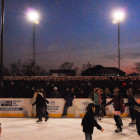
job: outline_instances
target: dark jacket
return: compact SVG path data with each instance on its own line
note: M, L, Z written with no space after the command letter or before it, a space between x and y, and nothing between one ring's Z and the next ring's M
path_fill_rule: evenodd
M86 98L86 95L84 94L80 94L79 93L78 98Z
M140 104L135 103L137 104L134 105L135 115L136 119L140 119Z
M105 93L102 93L101 96L102 104L105 105L106 103L106 99L107 97Z
M67 92L67 94L65 98L64 98L66 101L65 105L66 103L66 106L72 106L72 102L74 98L75 93L69 92Z
M98 127L96 128L100 130L103 129L101 127L94 118L94 112L91 110L87 112L86 113L83 119L82 120L82 124L81 124L83 127L83 132L92 134L93 132L94 127Z
M61 94L58 92L53 92L52 95L53 98L61 98Z
M133 95L131 94L129 95L128 96L128 103L125 103L126 106L130 106L130 107L135 105L136 103L136 102Z
M91 92L89 96L94 102L94 92Z
M31 105L35 105L35 103L37 107L45 107L47 102L48 105L49 101L44 98L43 98L41 94L38 94L36 98L36 101Z
M115 96L112 100L108 102L105 106L110 105L111 103L115 103L114 104L113 106L115 111L121 111L123 114L124 111L123 100L121 96Z
M84 93L80 93L75 97L78 98L86 98L86 94Z

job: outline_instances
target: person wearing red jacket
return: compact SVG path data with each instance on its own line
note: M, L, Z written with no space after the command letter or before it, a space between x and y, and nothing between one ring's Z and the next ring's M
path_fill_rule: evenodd
M114 90L114 94L115 94L114 98L105 105L106 106L112 104L110 103L114 103L114 107L113 105L114 109L114 119L116 123L117 129L116 128L115 133L118 133L122 131L122 126L121 128L122 124L122 120L120 115L124 113L124 104L123 99L120 95L119 90Z

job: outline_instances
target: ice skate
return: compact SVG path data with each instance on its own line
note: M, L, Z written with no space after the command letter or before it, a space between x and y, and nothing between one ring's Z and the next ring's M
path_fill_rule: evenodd
M101 119L102 118L98 117L98 120L101 121Z
M122 128L117 128L115 131L115 133L117 133L122 132Z
M46 121L50 118L48 117L46 117L45 120Z
M137 122L133 121L129 123L129 126L132 126L136 124L136 123Z
M121 126L123 126L123 123L121 123ZM116 126L118 125L116 124L115 124Z
M42 122L42 120L37 120L36 123L38 123Z
M68 116L64 114L63 113L61 117L64 118L66 118Z

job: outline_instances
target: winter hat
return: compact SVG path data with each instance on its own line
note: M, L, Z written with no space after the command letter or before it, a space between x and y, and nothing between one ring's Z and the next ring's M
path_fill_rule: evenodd
M54 87L54 89L57 89L57 87Z

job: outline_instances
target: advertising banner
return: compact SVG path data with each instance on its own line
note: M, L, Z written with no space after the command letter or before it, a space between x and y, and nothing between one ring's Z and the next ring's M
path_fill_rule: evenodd
M0 100L0 111L23 111L23 104L22 100L14 100L8 99L10 100Z
M64 99L59 99L51 98L46 100L50 101L49 102L49 104L47 106L47 110L49 114L56 114L52 116L61 116L61 115L63 112L64 105L65 103Z

